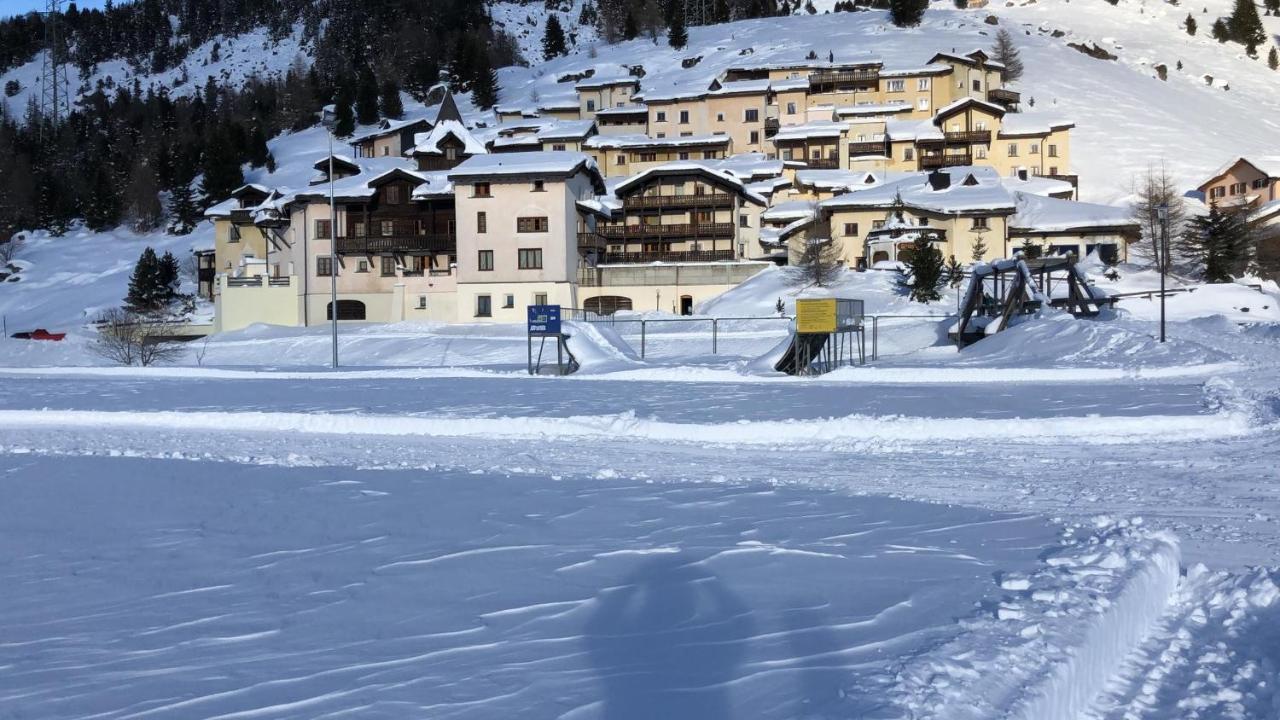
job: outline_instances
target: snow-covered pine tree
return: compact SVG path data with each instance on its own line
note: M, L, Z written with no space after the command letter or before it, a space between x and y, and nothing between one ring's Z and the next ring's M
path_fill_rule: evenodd
M1198 25L1194 17L1189 13L1184 23L1184 27L1188 35L1195 36L1197 31Z
M379 118L379 88L376 77L371 68L365 67L359 72L356 91L355 112L357 121L361 124L367 125L377 122Z
M928 0L889 0L888 5L890 13L890 19L896 27L913 27L919 25L922 20L928 5Z
M565 55L567 51L563 28L556 14L551 12L548 17L545 28L542 44L543 60L550 60Z
M1257 47L1266 42L1267 34L1258 13L1254 0L1236 0L1232 13L1227 23L1231 39L1245 45L1250 56L1256 56Z
M487 110L497 104L499 91L496 70L492 67L486 53L481 53L478 63L476 79L472 85L473 98L477 106Z
M130 311L138 313L150 313L158 309L162 294L160 288L160 264L154 249L148 246L141 254L130 277L127 294L124 299L127 307Z
M1231 39L1231 34L1226 21L1222 18L1217 18L1212 26L1212 37L1220 43L1225 43Z
M1268 65L1270 69L1275 70L1280 69L1280 53L1278 53L1277 48L1273 46L1270 49L1268 55Z
M171 222L168 228L169 233L175 235L186 235L193 231L200 218L200 210L196 202L195 195L189 182L180 182L176 184L171 192L170 203Z
M1009 82L1015 82L1023 75L1024 68L1019 51L1014 42L1011 34L1006 28L1000 28L997 33L992 52L993 58L1005 66L1005 80Z

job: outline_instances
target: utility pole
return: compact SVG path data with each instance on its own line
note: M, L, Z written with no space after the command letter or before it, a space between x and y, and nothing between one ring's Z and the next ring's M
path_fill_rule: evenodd
M44 38L45 52L42 65L40 109L42 122L41 134L46 126L56 130L70 112L69 83L59 25L62 12L61 8L62 0L46 0L45 10L40 13L44 21Z
M1158 260L1160 264L1160 335L1159 339L1162 344L1166 341L1166 277L1169 265L1169 226L1168 207L1167 203L1163 203L1155 209L1160 230L1160 250Z
M329 150L328 167L330 218L330 306L332 359L331 366L335 371L339 367L338 336L337 276L338 266L336 246L338 235L336 212L333 139L333 134L336 123L336 109L332 113L326 109L322 114L322 123L326 129Z

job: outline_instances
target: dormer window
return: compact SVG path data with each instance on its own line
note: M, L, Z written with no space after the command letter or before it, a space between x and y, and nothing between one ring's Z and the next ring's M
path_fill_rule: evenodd
M542 179L533 181L533 185L532 192L545 192L545 183Z
M400 204L402 201L401 187L396 185L390 185L385 187L383 191L384 195L384 200L386 204L393 205Z
M449 147L445 149L444 154L445 158L450 161L458 159L458 149L453 147Z
M483 183L473 183L473 197L484 198L492 197L490 183L485 182Z

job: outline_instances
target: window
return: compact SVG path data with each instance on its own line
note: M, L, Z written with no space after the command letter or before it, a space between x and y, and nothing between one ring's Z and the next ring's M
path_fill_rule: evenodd
M423 276L425 267L425 258L421 256L411 256L406 259L406 265L403 273L406 277L413 276Z
M1230 194L1233 195L1239 195L1247 193L1247 187L1248 187L1246 183L1236 183L1231 185Z
M419 295L418 298L418 302L417 309L427 309L427 295Z
M920 111L928 111L930 104L930 100L926 97L918 98L917 104Z
M885 220L874 220L872 226L874 230L878 230L883 228L885 224Z
M720 123L722 123L725 121L725 117L724 113L717 113L716 117L716 121Z
M1051 143L1048 147L1048 157L1058 157L1058 153L1057 146Z
M987 159L987 149L985 145L977 145L975 149L976 151L976 159Z
M492 271L494 268L494 254L492 250L480 250L478 253L478 271Z
M369 265L367 260L359 260L357 264L357 268L356 272L361 273L369 273Z
M1015 143L1010 143L1008 147L1008 157L1016 157L1019 155L1018 150L1018 145Z
M534 180L532 190L534 192L545 192L545 182L542 180Z
M905 92L905 80L899 79L892 79L887 82L886 92Z
M447 147L445 150L445 158L450 161L458 159L458 149L453 147Z
M395 275L395 259L391 256L384 256L380 258L381 271L381 275L385 277Z
M656 153L650 152L643 152L639 154L639 162L652 162L656 161Z
M788 102L786 106L786 114L791 115L796 115L796 102Z
M383 146L381 147L382 155L384 157L389 155L389 146Z
M685 110L679 111L679 124L689 124L689 111Z
M514 308L514 294L506 294L504 297L504 302L502 307L507 309Z
M402 201L402 188L397 185L388 185L383 190L384 201L388 204L400 204Z
M315 220L315 237L318 239L331 239L331 228L332 230L331 220L325 219L323 220ZM233 230L236 230L235 235L238 239L238 230L233 225Z
M365 237L367 233L366 232L366 226L364 222L355 222L353 225L354 235L357 237Z
M1039 143L1031 143L1029 149L1029 153L1034 155L1040 152Z
M1211 188L1210 197L1215 199L1224 197L1226 193L1226 188L1222 186Z
M490 183L475 183L473 186L473 197L485 198L492 197Z
M524 233L535 233L548 232L549 228L549 224L548 217L521 217L517 218L517 232Z
M919 78L917 81L917 91L928 91L930 88L930 78Z
M859 233L859 228L858 223L844 223L844 236L856 237Z
M618 155L616 159L616 165L627 165L627 159L625 155Z
M566 145L562 143L558 143L552 145L551 150L559 152L566 150Z
M1052 175L1057 175L1058 173L1058 167L1056 166L1050 166L1049 170L1049 174Z
M355 300L337 300L337 320L366 320L366 309L363 302ZM326 319L331 321L334 317L333 302L327 304L326 311Z
M755 108L751 108L744 111L744 122L759 122L759 110Z
M716 151L704 151L702 154L703 159L716 159Z
M1268 178L1257 178L1252 183L1252 187L1255 189L1262 189L1267 187L1268 183Z
M981 86L981 80L976 79L972 81L972 87L973 91L977 92L981 92L982 87Z
M760 140L759 132L754 130L749 132L749 144L758 144Z
M317 266L316 275L322 277L327 277L332 275L332 257L317 257Z
M475 317L492 317L491 306L491 295L477 295L476 300L476 306Z
M678 159L683 161L689 159L689 154L686 150L678 153Z
M228 242L239 242L241 235L239 227L233 224L230 226L229 233Z
M487 213L482 211L477 213L477 234L483 234L487 233Z
M530 249L518 249L518 269L542 269L543 265L542 248L532 248Z
M661 139L665 138L667 133L663 132L657 132L656 134L656 138Z
M589 98L586 102L586 108L588 112L594 112L596 108L595 100Z
M663 123L667 121L666 115L666 111L658 111L655 115L655 122Z
M548 297L547 293L535 293L533 296L533 304L538 305L544 305L548 304Z
M692 137L694 133L690 132L681 132L679 137Z
M906 161L911 161L915 159L914 154L914 148L909 147L904 149L904 154L903 159Z
M750 224L749 217L744 214L740 214L739 219L739 227L744 228L749 228Z
M972 221L972 230L984 230L989 229L988 218L984 217L974 217Z
M382 237L389 237L394 235L394 222L390 220L382 220L380 223L380 229Z

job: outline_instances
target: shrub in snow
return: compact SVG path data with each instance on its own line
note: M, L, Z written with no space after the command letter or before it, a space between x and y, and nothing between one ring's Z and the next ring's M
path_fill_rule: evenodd
M90 349L101 358L120 365L150 366L159 363L172 361L181 355L182 349L180 344L170 339L176 334L176 324L167 318L151 318L120 308L113 308L103 313L96 322L98 334Z
M910 298L917 302L926 303L942 299L939 290L944 281L945 267L941 251L922 233L917 236L912 245L906 252L903 261L909 279L903 284L910 289Z

